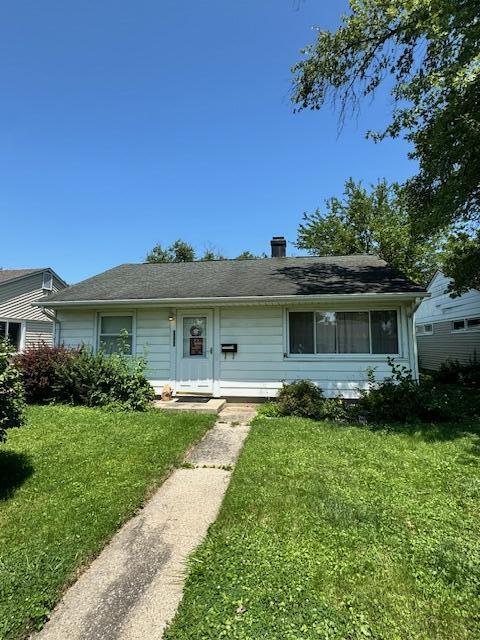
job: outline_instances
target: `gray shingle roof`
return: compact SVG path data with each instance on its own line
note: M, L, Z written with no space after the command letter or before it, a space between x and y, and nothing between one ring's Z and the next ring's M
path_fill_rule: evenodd
M242 297L366 293L413 293L424 292L423 288L407 279L404 275L388 266L384 261L375 256L365 255L334 257L276 258L245 260L227 260L156 264L124 264L81 282L49 297L49 302L63 302L133 300L159 300L166 299Z
M0 269L0 284L21 277L38 272L42 271L45 269L35 268L28 269Z

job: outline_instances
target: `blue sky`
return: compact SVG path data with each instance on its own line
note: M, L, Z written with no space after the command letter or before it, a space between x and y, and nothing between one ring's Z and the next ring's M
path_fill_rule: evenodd
M413 173L416 166L407 159L407 146L401 141L387 141L378 145L364 139L364 131L386 123L392 100L383 92L362 107L361 117L348 121L338 137L336 115L330 110L294 114L290 101L292 64L298 60L300 48L314 39L313 27L334 28L347 5L344 1L294 0L138 0L66 1L5 0L0 8L0 267L50 266L71 283L124 262L139 262L156 242L168 244L179 237L191 242L200 252L211 245L231 258L246 249L256 253L268 250L271 235L284 235L293 243L303 211L312 211L328 197L339 194L348 175L368 183L380 177L401 180ZM289 253L298 253L290 244Z

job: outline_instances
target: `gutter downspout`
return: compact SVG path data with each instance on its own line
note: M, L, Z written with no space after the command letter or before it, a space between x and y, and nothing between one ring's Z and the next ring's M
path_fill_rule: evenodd
M57 318L57 313L55 309L50 310L50 309L43 308L43 312L53 323L53 346L59 346L60 331L59 330L60 324Z
M411 334L410 344L412 345L411 352L412 371L414 379L418 381L419 379L419 374L418 353L416 335L415 324L414 320L415 314L423 299L418 297L417 297L411 305L407 309L407 318L411 319L408 325L409 331ZM427 296L430 297L430 294Z

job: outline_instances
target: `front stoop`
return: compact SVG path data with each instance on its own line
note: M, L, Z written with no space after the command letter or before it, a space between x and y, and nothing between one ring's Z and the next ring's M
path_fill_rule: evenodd
M168 401L156 400L154 403L155 407L159 409L168 411L187 412L210 413L219 414L226 404L226 400L224 399L211 398L206 402L197 402L193 401L189 402L178 402L176 398Z

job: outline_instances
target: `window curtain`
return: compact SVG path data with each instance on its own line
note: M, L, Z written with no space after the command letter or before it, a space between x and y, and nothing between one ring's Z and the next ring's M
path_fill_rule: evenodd
M320 354L325 353L336 353L336 316L335 312L316 312L316 352Z
M337 353L370 353L369 328L369 316L368 312L337 312Z

